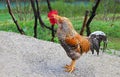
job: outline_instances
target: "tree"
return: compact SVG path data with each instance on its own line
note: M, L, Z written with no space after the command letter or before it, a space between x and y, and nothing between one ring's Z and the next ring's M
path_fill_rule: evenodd
M90 24L92 20L95 16L96 14L96 10L101 0L97 0L96 4L92 7L92 10L91 15L88 20L86 24L86 25L87 30L86 28L87 36L89 36L91 32L90 29Z
M15 23L18 30L21 34L25 34L25 33L21 27L19 25L16 19L15 18L15 17L12 12L10 5L10 1L8 0L6 0L7 5L9 13L11 16L14 22Z

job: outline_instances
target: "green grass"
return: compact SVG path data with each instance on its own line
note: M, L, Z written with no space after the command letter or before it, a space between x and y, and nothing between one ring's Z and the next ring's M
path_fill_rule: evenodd
M104 31L107 34L109 42L108 40L108 47L109 49L113 49L120 50L120 35L119 37L120 33L120 29L119 31L120 28L119 23L120 25L119 21L111 22L112 21L107 21L107 22L97 18L99 18L99 14L92 22L91 24L91 28L92 32L98 30ZM13 22L9 14L7 13L2 14L4 13L0 14L0 31L15 32L19 33L17 29L15 24ZM18 20L18 22L24 31L25 31L26 35L31 36L33 36L33 29L34 23L34 19L30 20L22 21ZM39 24L38 23L38 27L37 31L38 35L38 39L40 39L50 41L51 39L51 31L45 28L41 28ZM80 31L83 20L83 16L79 16L81 17L68 17L71 21L73 24L75 28L78 32ZM42 15L43 21L44 21L46 25L50 26L50 24L46 15ZM55 39L55 42L58 42L57 36ZM114 24L112 27L109 25ZM85 32L84 34L86 34ZM57 26L56 27L57 29Z
M108 37L108 48L119 50L120 50L120 38L118 38Z
M8 14L10 13L0 13L0 22L9 21L11 18L12 17Z

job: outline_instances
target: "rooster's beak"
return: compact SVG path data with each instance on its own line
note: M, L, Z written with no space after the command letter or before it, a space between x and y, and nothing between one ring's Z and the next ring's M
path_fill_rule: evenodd
M56 15L54 14L53 16L55 20L59 23L62 23L62 17L58 15Z

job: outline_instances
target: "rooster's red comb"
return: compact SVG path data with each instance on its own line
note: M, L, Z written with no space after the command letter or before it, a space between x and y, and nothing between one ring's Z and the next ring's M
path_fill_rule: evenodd
M50 21L50 22L53 26L56 22L56 20L55 20L53 15L58 15L58 11L57 10L53 10L49 12L48 13L48 17Z

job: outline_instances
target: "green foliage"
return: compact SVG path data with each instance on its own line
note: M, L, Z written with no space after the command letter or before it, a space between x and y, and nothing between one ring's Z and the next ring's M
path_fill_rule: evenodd
M89 2L85 2L83 1L82 3L82 1L78 3L76 3L76 0L52 0L51 2L50 0L52 8L56 10L58 10L59 14L67 17L79 16L83 16L84 15L86 10L92 11L90 10L92 10L92 6L96 3L93 3L96 1L92 0L90 1L92 2L87 1ZM22 2L23 3L19 2L15 2L14 6L16 3L17 5L17 6L13 8L12 9L13 12L17 17L18 18L21 20L27 20L27 19L29 20L33 18L33 12L30 2L24 2L26 3ZM108 15L112 13L120 13L120 9L119 11L120 6L118 2L115 2L115 0L101 0L101 1L97 9L97 14L103 14L105 19L106 18L107 18ZM41 13L42 14L46 14L46 16L49 10L47 6L47 3L43 0L44 1L40 1L39 5ZM3 10L1 11L0 9L0 13L2 12L7 12L7 9L4 9L4 11Z
M120 50L120 40L119 42L120 38L118 38L108 37L108 44L107 48L108 50L111 49ZM111 51L108 51L108 53L111 53Z
M76 4L68 3L61 1L55 1L57 2L53 2L52 5L53 9L59 10L58 11L60 15L69 16L77 16L84 15L84 13L86 9L90 9L91 7L90 3L88 6L86 5L82 2L80 4Z
M120 9L120 2L117 2L117 0L101 0L100 4L97 11L99 13L107 15L111 13L119 13L120 12L119 7Z
M63 0L59 0L52 2L51 0L51 5L54 10L58 10L59 14L62 15L69 17L67 16L77 16L84 15L85 10L87 9L91 9L92 5L90 4L92 3L86 4L82 2L79 4L74 4L74 2L73 1L67 2ZM47 14L47 13L49 10L47 6L47 3L41 3L40 5L40 9L42 14ZM72 2L73 2L73 3L72 4Z
M18 3L20 2L16 3L18 5L16 7L12 8L12 11L14 15L18 18L20 19L18 20L28 20L32 19L33 15L33 11L31 6L30 3Z

